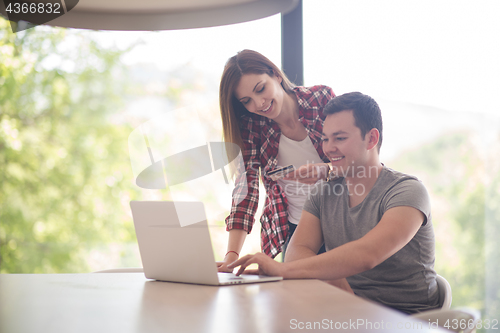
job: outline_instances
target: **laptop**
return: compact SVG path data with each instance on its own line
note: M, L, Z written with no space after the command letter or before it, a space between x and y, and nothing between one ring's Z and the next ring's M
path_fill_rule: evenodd
M162 281L209 285L228 285L280 281L283 277L275 277L245 274L238 276L232 273L226 273L218 272L216 265L203 203L199 202L143 201L131 201L130 204L143 267L146 278Z

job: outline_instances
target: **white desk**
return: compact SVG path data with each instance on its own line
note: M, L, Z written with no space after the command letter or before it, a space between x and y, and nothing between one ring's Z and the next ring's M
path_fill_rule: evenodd
M211 332L215 333L234 332L323 332L344 331L340 326L355 328L351 331L382 332L446 332L441 330L429 329L428 324L419 322L403 314L349 294L317 280L290 280L260 284L216 287L160 282L147 280L142 273L94 274L20 274L0 274L0 333L59 333L82 332L88 333L105 332L142 332L146 333L163 332Z

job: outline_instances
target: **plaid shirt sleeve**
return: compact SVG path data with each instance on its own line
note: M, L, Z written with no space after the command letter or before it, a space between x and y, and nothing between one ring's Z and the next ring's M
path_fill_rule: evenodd
M260 129L254 118L245 118L245 123L240 129L244 147L243 154L243 158L245 166L245 170L239 170L232 196L233 202L229 216L225 219L227 231L234 229L242 229L250 233L255 220L255 214L258 206L259 198L259 180L258 180L260 164ZM240 202L236 206L235 202Z

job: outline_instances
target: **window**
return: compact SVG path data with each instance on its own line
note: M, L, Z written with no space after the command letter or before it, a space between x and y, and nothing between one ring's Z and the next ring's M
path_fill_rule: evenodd
M12 35L7 21L0 19L0 49L2 53L0 68L0 156L2 163L0 225L0 273L34 273L85 272L114 267L141 266L129 205L130 200L165 200L172 197L168 190L145 190L136 186L127 144L130 133L146 122L168 112L195 105L208 139L221 142L222 136L218 99L219 81L225 62L238 51L247 48L261 52L280 66L280 14L260 20L227 26L200 29L154 32L115 32L63 29L41 26ZM179 144L181 139L195 143L196 131L190 131L191 119L185 119L169 129L166 123L164 138L166 144ZM210 223L216 257L219 261L225 253L227 242L224 219L228 212L221 212ZM259 222L242 250L248 253L260 251ZM205 198L207 202L217 202L217 195Z

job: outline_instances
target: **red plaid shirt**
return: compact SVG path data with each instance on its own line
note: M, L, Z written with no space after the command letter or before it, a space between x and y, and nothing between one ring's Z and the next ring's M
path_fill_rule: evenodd
M254 216L257 209L259 198L259 186L258 175L260 170L261 178L266 189L266 195L265 205L261 219L261 244L263 252L274 258L279 253L288 236L288 203L281 187L277 182L270 179L266 174L277 167L277 158L281 132L277 123L268 118L254 114L244 115L240 128L244 146L243 157L245 163L248 191L244 187L244 173L236 181L236 186L233 192L233 199L246 194L246 195L237 206L233 203L230 214L226 219L226 230L241 229L250 232L255 221ZM326 162L329 162L322 150L321 141L323 124L325 117L322 112L324 105L335 96L331 88L324 86L314 86L309 88L303 87L294 87L299 106L299 117L320 157Z

